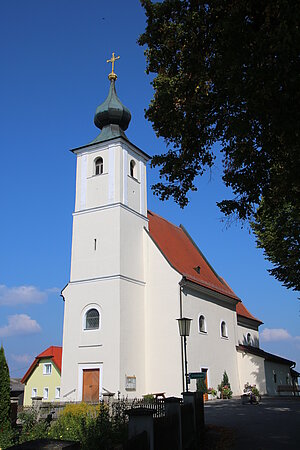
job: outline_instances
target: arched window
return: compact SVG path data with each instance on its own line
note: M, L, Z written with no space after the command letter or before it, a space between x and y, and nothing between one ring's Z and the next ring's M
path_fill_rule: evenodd
M251 335L249 332L247 335L247 344L250 345L251 345Z
M221 336L224 337L228 337L227 328L225 321L222 321L221 324Z
M130 175L131 177L135 177L135 168L136 164L134 160L131 160L130 163Z
M199 332L206 333L206 321L204 316L202 315L200 315L199 318Z
M85 328L86 330L99 329L99 312L94 308L92 308L87 311L85 315Z
M98 175L103 174L103 161L102 157L100 157L95 160L95 175Z

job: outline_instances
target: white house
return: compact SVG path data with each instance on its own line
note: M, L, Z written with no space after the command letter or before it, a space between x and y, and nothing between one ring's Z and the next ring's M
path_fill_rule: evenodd
M131 118L130 112L118 99L115 88L116 76L113 72L109 75L110 88L107 100L97 108L94 121L101 132L93 142L73 150L77 158L76 197L73 226L71 268L70 281L62 293L65 301L61 390L63 400L95 400L107 391L135 397L148 393L164 392L168 395L179 395L183 389L183 344L179 335L177 319L184 316L192 319L191 333L188 339L188 372L206 372L207 384L216 389L226 369L234 394L240 394L246 382L257 384L262 393L275 392L277 384L291 384L290 369L294 362L267 354L259 349L259 326L262 322L252 316L229 286L215 271L193 241L183 226L177 227L147 209L146 164L150 157L127 139L125 133ZM190 389L195 389L195 380L191 380Z

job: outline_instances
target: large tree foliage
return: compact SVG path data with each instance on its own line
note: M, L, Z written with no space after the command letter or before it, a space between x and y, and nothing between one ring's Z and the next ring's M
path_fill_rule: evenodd
M139 39L140 46L146 44L147 71L156 74L153 81L154 95L146 114L157 134L166 140L168 150L165 154L153 156L152 166L159 166L161 181L153 186L154 191L163 200L172 196L182 208L188 203L187 193L195 188L195 178L214 165L214 144L220 143L223 156L223 181L233 192L232 198L222 200L217 204L226 216L235 215L242 220L250 220L253 224L259 246L264 248L266 257L277 266L272 273L288 287L299 289L299 271L290 277L289 269L300 254L299 245L299 210L300 188L299 184L300 164L299 154L300 110L300 0L206 0L166 0L154 4L149 0L141 0L147 16L147 28ZM294 211L289 225L283 226L277 231L277 220L282 220L281 210L287 215ZM272 209L277 213L273 221Z
M10 410L11 406L10 401L10 379L8 366L6 360L3 346L1 344L0 353L0 426L1 430L5 429L10 428Z

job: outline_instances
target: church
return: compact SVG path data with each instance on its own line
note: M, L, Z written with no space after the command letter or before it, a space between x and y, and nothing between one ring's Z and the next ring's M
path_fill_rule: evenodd
M259 348L259 326L263 323L252 315L222 277L218 275L182 225L176 226L147 209L147 189L146 166L150 156L127 139L125 132L131 119L130 111L123 105L116 93L117 76L114 71L115 54L111 57L112 71L109 75L110 88L107 98L96 110L94 123L102 132L90 143L72 150L77 160L75 209L73 217L72 247L70 281L62 292L65 306L64 315L61 387L61 399L65 401L96 401L108 392L131 398L146 394L163 393L167 396L178 396L185 389L184 364L184 342L178 331L178 318L191 318L191 328L187 348L188 372L192 374L202 374L208 387L217 388L226 369L234 396L241 395L246 382L257 385L261 393L276 394L278 385L292 384L291 371L296 363L265 352ZM196 390L196 380L191 376L188 390Z

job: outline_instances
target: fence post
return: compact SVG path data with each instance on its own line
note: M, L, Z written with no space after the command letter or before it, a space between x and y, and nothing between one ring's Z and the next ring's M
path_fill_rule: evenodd
M183 400L185 404L191 404L193 408L194 422L194 429L196 438L198 445L200 444L201 436L201 432L204 428L204 409L203 394L199 392L185 392L181 395L183 395Z
M154 409L144 408L145 407L133 408L126 411L129 416L128 431L128 438L129 440L144 432L148 433L147 434L147 439L148 443L147 450L154 450L154 420L153 415L155 411Z
M165 399L165 414L167 418L174 419L176 423L176 428L174 428L174 433L178 434L177 435L178 450L182 450L182 437L181 416L181 410L180 399L175 397L170 397Z
M39 420L40 419L41 409L43 397L37 396L36 397L32 397L32 406L33 408L36 412L37 416L37 420Z

